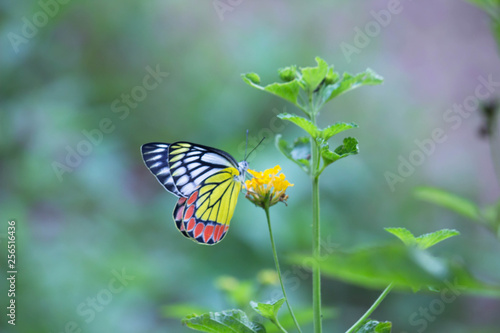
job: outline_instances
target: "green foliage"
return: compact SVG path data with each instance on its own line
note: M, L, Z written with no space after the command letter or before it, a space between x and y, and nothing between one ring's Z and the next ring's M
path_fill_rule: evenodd
M478 207L472 202L464 198L443 190L435 188L429 187L420 187L415 190L415 196L420 199L429 202L445 207L457 213L476 221L480 219Z
M358 125L354 123L350 123L338 122L322 130L321 131L320 137L324 140L328 140L329 139L335 135L349 129L356 128L358 127Z
M182 321L183 324L193 329L204 332L217 333L232 333L236 332L241 333L264 333L266 332L263 326L258 323L250 321L246 314L240 310L228 310L220 312L211 312L200 315L193 314L184 318Z
M328 65L322 58L316 57L316 61L318 65L317 67L305 67L301 68L301 79L297 82L300 82L301 87L307 92L311 92L319 88L319 86L325 79L327 75L328 71Z
M310 268L315 264L319 264L324 275L350 283L372 288L384 287L391 283L400 288L410 288L414 290L419 290L430 285L437 287L441 285L443 280L450 277L450 272L447 266L440 260L433 257L425 251L415 248L408 248L401 243L368 247L352 250L338 250L316 262L308 256L299 255L292 257L292 262Z
M374 320L368 320L367 322L362 325L359 329L354 332L357 333L390 333L392 329L392 323L390 322L381 322Z
M312 322L313 318L313 308L305 308L301 309L295 310L295 314L297 319L299 323L304 324L308 324ZM322 307L322 315L323 319L331 319L338 316L338 311L331 307ZM293 319L288 315L281 315L279 319L282 326L286 328L290 327L290 328L294 326ZM276 331L276 326L272 326L269 328L265 327L269 333Z
M415 190L415 196L420 199L446 208L472 220L472 221L486 225L500 240L500 201L494 204L488 205L481 209L474 203L464 198L444 190L431 187L420 187Z
M290 160L297 164L304 171L309 174L311 169L310 161L311 157L311 153L310 140L308 137L300 137L295 140L293 144L289 144L278 134L275 142L276 146L281 153Z
M310 118L317 114L319 110L325 103L342 94L365 85L374 85L381 84L383 80L380 76L370 69L354 75L345 72L341 77L334 69L333 66L329 66L323 59L316 57L317 66L313 67L305 67L289 66L278 71L280 78L287 82L283 83L274 82L266 86L260 86L260 77L254 73L241 74L245 82L254 88L271 93L284 99L294 104L310 117Z
M278 71L280 77L283 81L287 82L291 81L295 79L297 74L297 66L293 65L295 66L291 66L280 69Z
M349 129L358 127L358 125L354 123L349 123L339 122L332 125L324 129L320 129L315 125L308 119L295 115L286 113L278 114L278 118L289 121L295 124L307 132L311 137L315 139L319 138L326 141L335 135Z
M261 87L259 78L255 73L243 74L243 80L252 87L269 92L291 102L304 112L307 118L285 113L278 115L280 119L290 121L305 131L310 137L299 137L291 144L281 138L281 134L276 136L276 146L283 155L295 163L312 178L313 204L313 219L312 223L313 247L313 257L317 259L321 251L320 247L319 194L319 177L327 166L342 158L359 153L358 140L350 137L344 139L342 144L333 151L330 150L328 140L337 134L351 128L358 127L353 123L337 123L321 130L316 123L316 118L325 103L339 95L363 85L381 84L382 78L369 69L354 76L345 72L342 77L337 73L323 59L316 57L317 67L300 67L292 66L279 70L280 78L287 83L274 83ZM313 308L314 328L315 332L321 332L321 311L320 268L316 265L313 271ZM292 309L288 307L293 317Z
M262 316L268 319L279 328L281 328L278 318L278 312L281 307L285 302L285 298L282 298L274 302L266 303L254 302L253 300L250 304L254 310Z
M239 307L244 307L254 295L256 290L256 286L254 282L250 280L241 281L231 276L221 276L216 279L215 284L218 289L226 293L231 303L232 303Z
M461 235L458 231L454 230L446 229L439 230L432 233L425 234L418 237L415 237L410 231L405 228L385 228L385 230L391 233L400 239L405 245L409 246L416 245L422 249L426 249L444 240L454 236Z
M332 152L329 148L329 144L324 140L320 138L317 139L318 145L320 148L320 154L323 160L323 165L317 175L321 174L324 169L329 165L334 162L338 160L346 157L352 155L358 154L359 150L358 143L357 139L350 137L343 139L343 144L339 146Z
M316 125L314 124L309 120L299 116L286 113L278 114L278 118L289 121L295 124L307 132L311 137L316 138L320 135L320 131Z
M461 287L464 292L475 294L480 294L498 297L500 293L500 285L486 283L471 275L468 269L459 263L441 258L436 258L427 251L415 246L407 246L401 243L365 247L359 249L335 251L317 261L306 255L296 255L291 258L291 262L309 268L318 263L324 275L350 283L371 288L381 288L393 283L396 288L404 290L411 289L415 291L423 289L434 290L440 290L447 287L452 281Z
M370 69L366 69L365 71L354 75L348 73L344 73L342 79L332 84L325 87L324 95L322 96L326 97L325 102L329 101L334 98L342 94L362 86L367 85L377 85L383 83L383 78Z
M251 86L260 90L266 91L273 94L285 99L295 104L297 103L297 99L299 92L300 87L297 81L293 80L289 82L283 83L275 83L268 85L264 87L259 85L260 81L260 77L255 73L248 73L241 75L244 81Z

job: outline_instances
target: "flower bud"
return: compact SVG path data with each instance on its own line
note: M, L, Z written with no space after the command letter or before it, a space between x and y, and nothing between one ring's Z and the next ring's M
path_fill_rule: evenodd
M325 78L325 85L329 85L333 84L337 81L339 76L338 73L333 71L333 67L329 67L327 74Z
M294 64L293 66L291 66L279 69L278 72L280 77L283 81L288 82L292 81L296 78L297 68Z

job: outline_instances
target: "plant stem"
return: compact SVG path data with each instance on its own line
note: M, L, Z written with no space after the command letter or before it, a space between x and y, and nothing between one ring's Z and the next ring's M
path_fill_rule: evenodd
M319 187L319 151L316 143L311 136L311 158L312 194L313 215L312 234L312 251L315 264L312 269L313 289L313 313L314 333L322 333L322 322L321 299L321 274L319 265L320 251L320 210ZM314 125L316 125L316 111L311 107L311 119Z
M383 300L389 293L393 287L393 283L390 283L378 298L366 312L346 333L352 333L356 331L363 323L372 313L373 311L377 309L377 308Z
M271 244L277 273L278 275L281 287L288 309L296 327L297 327L298 332L302 333L302 332L296 318L290 305L288 300L283 282L280 268L276 249L273 236L269 211L269 207L267 205L264 208L266 214L269 231Z

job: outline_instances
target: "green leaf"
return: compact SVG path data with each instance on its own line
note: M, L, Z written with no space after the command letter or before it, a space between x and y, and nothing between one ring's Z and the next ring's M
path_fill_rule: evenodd
M447 267L438 259L431 256L426 252L415 247L408 247L401 243L380 246L376 246L346 251L335 250L328 256L323 256L319 262L322 274L348 282L374 288L382 288L393 282L396 288L410 288L417 290L431 286L440 287L444 279L448 278L450 273ZM295 256L292 261L310 268L316 263L313 259L306 256Z
M272 303L263 303L251 301L250 304L255 311L265 318L269 319L272 322L278 326L280 326L278 319L278 312L281 307L285 301L285 300L286 299L282 298Z
M349 155L354 155L359 153L359 148L357 139L352 137L348 137L343 140L343 144L336 148L334 152L339 155L339 158L343 158Z
M400 239L407 246L411 246L416 245L422 249L426 249L448 238L459 235L461 234L457 231L452 229L444 229L440 230L430 233L422 235L416 238L410 231L405 228L385 228L385 230L391 233Z
M383 78L370 69L367 69L363 72L359 73L354 76L348 73L344 73L342 79L331 85L325 87L323 94L324 103L344 93L364 85L375 85L383 83Z
M331 85L337 82L339 77L339 74L333 70L333 65L329 67L328 72L325 79L325 85Z
M236 310L228 310L220 312L211 312L200 315L199 316L195 314L185 317L182 321L183 324L193 329L204 332L219 333L232 333L236 332L241 333L265 333L265 330L262 325L251 321L243 311L235 309Z
M436 291L448 288L456 295L463 293L500 297L500 280L497 284L485 282L472 275L462 263L432 256L429 252L418 247L409 247L400 243L366 247L347 251L343 250L326 249L318 262L309 256L297 255L291 257L291 262L310 269L314 264L319 264L323 275L346 282L369 288L384 288L392 282L395 289L416 291L422 289L429 291Z
M257 74L253 73L248 73L246 74L242 74L242 78L246 83L255 88L261 90L266 91L285 99L293 103L293 104L297 104L297 98L299 94L300 87L299 83L295 80L289 82L283 83L273 83L268 85L264 87L260 85L260 78Z
M318 139L318 143L320 148L320 154L323 159L323 165L322 170L327 166L332 163L341 158L338 154L331 151L330 151L328 142L325 141L321 139Z
M297 98L299 94L299 90L300 86L296 80L284 83L274 83L269 85L264 88L264 90L276 95L293 103L293 104L297 104Z
M408 246L415 245L416 243L416 239L414 235L408 230L405 228L385 228L385 230L399 238L404 244Z
M354 333L391 333L392 326L392 322L381 322L374 320L370 320L367 322Z
M480 220L479 210L477 206L472 202L462 197L460 197L449 192L440 189L429 187L418 187L414 193L416 197L422 200L442 206L447 208L457 213L476 221Z
M450 229L441 229L443 230L435 231L435 232L422 235L416 238L416 241L419 247L423 249L426 249L444 240L454 236L461 235L459 234L461 233L456 230Z
M276 146L281 153L286 157L301 167L306 173L310 173L310 160L311 156L310 145L310 141L308 137L300 137L295 140L293 144L289 144L283 139L281 139L281 135L277 134L275 142Z
M358 125L354 123L350 123L338 122L320 131L320 137L324 139L325 140L327 140L337 134L346 130L353 128L357 128L359 126Z
M324 60L319 57L314 58L319 66L313 67L304 67L300 68L302 75L302 81L304 85L306 91L314 91L320 84L327 75L328 71L328 64Z
M323 160L323 165L319 173L320 174L327 166L336 161L342 158L346 157L350 155L358 154L359 151L358 142L355 138L349 137L344 139L343 144L335 149L333 152L329 149L329 145L327 141L322 138L317 138L316 140L320 149L320 154Z
M320 132L316 125L315 125L309 120L305 118L295 115L286 113L282 113L278 115L278 118L290 121L303 129L308 133L314 138L318 136Z

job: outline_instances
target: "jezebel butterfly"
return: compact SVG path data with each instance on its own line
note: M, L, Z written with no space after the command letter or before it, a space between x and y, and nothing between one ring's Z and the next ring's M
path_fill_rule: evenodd
M164 187L168 191L175 195L179 198L173 212L173 217L177 228L186 237L204 245L213 245L221 241L227 233L234 211L238 197L244 183L248 163L244 161L239 163L230 155L224 151L206 146L185 142L176 142L171 144L165 143L147 143L142 146L141 150L144 162L151 172Z

